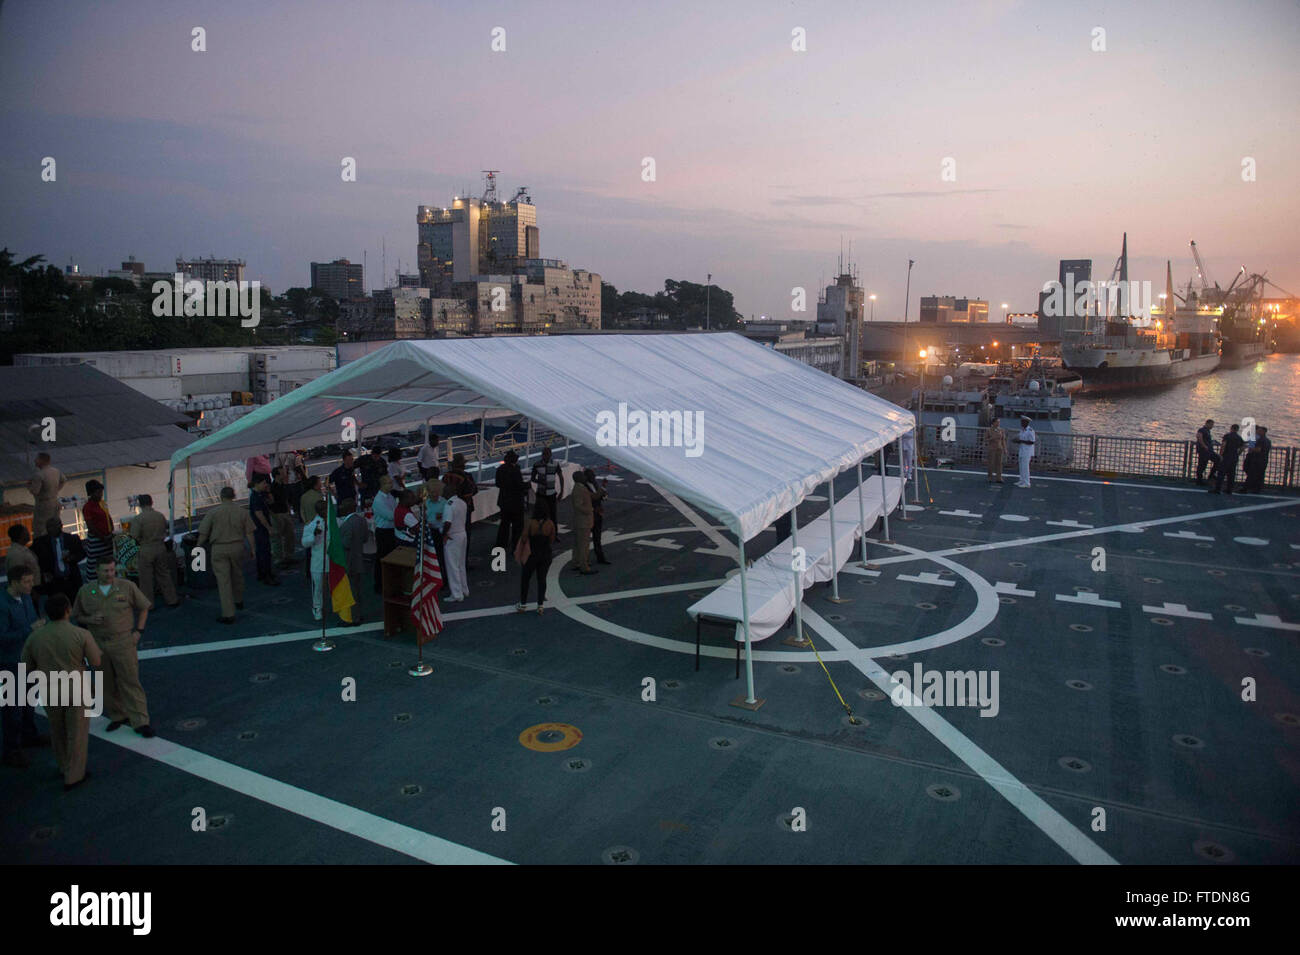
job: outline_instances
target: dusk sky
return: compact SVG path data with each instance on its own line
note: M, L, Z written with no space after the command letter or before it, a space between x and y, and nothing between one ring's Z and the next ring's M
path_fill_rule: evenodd
M537 206L542 254L597 273L622 290L656 291L666 278L714 281L733 292L743 314L790 315L790 288L804 286L812 303L849 241L865 289L878 295L875 318L901 318L908 257L913 259L911 315L921 294L971 295L1029 312L1060 258L1093 258L1095 273L1108 274L1128 231L1132 277L1163 287L1166 257L1180 286L1193 272L1188 240L1195 239L1214 277L1226 285L1240 264L1300 293L1300 131L1300 8L1293 2L625 3L71 2L6 0L0 14L0 246L99 274L132 254L151 270L169 269L178 255L245 258L249 275L275 291L309 282L308 262L369 256L368 285L378 285L381 241L386 241L388 270L415 271L417 204L449 205L453 195L482 192L480 169L499 168L502 193L527 185ZM340 160L357 159L358 182L342 182ZM195 26L206 28L207 53L190 50ZM57 160L57 182L40 181L45 156ZM658 181L642 181L642 157L654 157ZM955 159L956 182L940 180L944 157ZM1242 181L1243 157L1254 157L1257 181ZM494 27L505 28L506 51L491 50ZM806 53L791 50L794 29L806 30ZM1105 52L1092 51L1094 27L1105 28Z

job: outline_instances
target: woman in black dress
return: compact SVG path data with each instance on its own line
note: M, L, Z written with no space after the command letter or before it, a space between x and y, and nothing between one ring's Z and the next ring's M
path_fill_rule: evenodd
M556 527L549 514L545 499L540 496L534 509L532 518L527 521L524 532L529 542L530 554L522 569L520 600L517 606L517 612L525 612L531 575L536 572L538 584L538 614L543 612L547 574L553 558L552 544L556 536Z

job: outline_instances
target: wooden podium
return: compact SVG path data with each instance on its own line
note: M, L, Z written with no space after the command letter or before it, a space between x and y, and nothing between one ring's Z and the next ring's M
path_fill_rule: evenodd
M381 585L382 591L383 632L385 637L391 637L413 626L410 610L416 552L415 547L399 546L382 559Z

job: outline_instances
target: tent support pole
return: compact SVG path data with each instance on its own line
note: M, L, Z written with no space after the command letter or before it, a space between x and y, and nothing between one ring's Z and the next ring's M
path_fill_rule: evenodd
M481 479L483 468L483 461L485 454L485 412L480 418L480 424L479 441L477 459L477 472Z
M889 515L889 510L887 500L887 483L884 452L883 448L879 451L880 459L880 472L882 481L883 542L887 542L890 540L889 535L889 527L888 523Z
M851 599L841 597L838 590L838 566L836 536L836 526L834 512L836 504L834 486L834 476L828 480L828 494L830 505L829 511L830 519L832 571L832 596L828 599L835 603L845 603Z
M730 705L756 711L764 701L755 698L752 659L752 647L748 600L747 575L743 531L738 531L737 535L739 546L739 559L744 638L747 687L747 696L733 700Z
M792 554L791 569L793 573L795 582L795 593L794 612L796 624L795 634L783 641L787 645L803 648L812 645L806 637L803 629L801 609L803 589L803 574L807 568L806 557L800 558L798 554L798 519L796 506L791 512L791 536Z
M175 503L174 486L175 468L171 464L169 472L168 495L168 510L169 536L174 538L175 532Z
M914 503L920 505L920 496L919 492L920 476L919 474L920 468L919 462L920 458L920 451L919 436L914 428L913 435L913 452L912 461L914 493Z
M858 499L860 520L860 533L862 562L864 566L867 561L866 548L865 510L864 497L865 489L863 485L862 464L861 458L857 465L857 487L856 494Z
M911 519L907 514L906 494L907 486L905 468L903 460L903 453L902 438L897 440L897 449L899 461L900 483L900 499L899 508L901 511L901 520L908 523Z

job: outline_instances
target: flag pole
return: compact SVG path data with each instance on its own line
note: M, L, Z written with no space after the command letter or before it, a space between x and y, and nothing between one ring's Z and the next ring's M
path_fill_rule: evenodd
M427 508L424 501L420 501L421 515L419 546L416 556L416 564L413 570L413 593L417 590L416 583L417 576L422 576L424 564L424 550L426 546ZM412 621L415 625L415 630L417 645L417 664L408 670L408 674L413 677L424 677L433 674L433 668L423 660L422 652L423 642L419 621L412 612Z
M321 638L313 644L312 649L318 652L327 652L335 649L335 644L327 638L326 633L327 618L329 610L326 605L326 592L329 576L329 519L331 484L327 482L325 496L327 507L327 512L324 524L324 548L325 558L323 571L322 590ZM314 593L315 583L313 579L312 584ZM332 606L332 598L329 605Z

